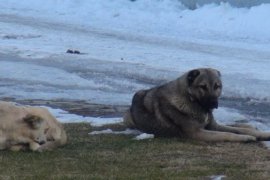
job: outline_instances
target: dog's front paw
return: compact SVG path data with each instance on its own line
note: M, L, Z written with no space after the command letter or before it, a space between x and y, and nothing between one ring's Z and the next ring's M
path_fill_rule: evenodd
M29 146L30 150L34 151L38 151L40 149L40 145L38 143L34 142L30 143Z
M270 132L260 132L260 133L257 138L258 141L270 141Z
M44 152L44 150L41 146L35 151L38 152Z
M253 136L247 135L243 135L245 136L244 139L245 142L252 142L257 141L257 138Z
M40 146L37 151L42 152L47 151L51 151L52 149L50 146L50 142L49 141L44 144L40 145Z

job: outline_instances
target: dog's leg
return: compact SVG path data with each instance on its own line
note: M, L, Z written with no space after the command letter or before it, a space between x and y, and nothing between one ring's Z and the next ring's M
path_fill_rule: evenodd
M64 144L61 143L61 140L56 140L54 141L48 141L44 144L39 147L38 150L39 151L49 150L49 151L54 149Z
M215 128L215 130L219 131L228 132L239 134L242 134L254 136L259 140L270 140L270 132L262 132L258 130L257 130L254 128L242 127L244 126L240 127L236 127L221 125L217 125Z
M134 129L132 128L136 128L136 126L133 121L130 111L130 108L125 114L123 118L124 123L126 127Z
M249 125L241 124L237 124L234 126L229 126L218 124L214 119L212 114L211 114L210 119L210 123L207 125L206 129L215 131L219 131L233 133L245 135L248 135L253 136L257 138L257 140L262 140L267 141L265 140L270 140L270 132L263 132L256 129Z
M29 145L30 150L35 151L37 151L40 147L40 145L38 143L34 142L30 142Z
M246 135L242 135L226 132L213 131L202 129L199 130L191 133L190 134L190 138L197 140L199 140L211 142L227 141L232 142L247 142L256 141L256 139L254 136Z
M26 150L26 146L21 144L16 144L18 145L12 145L10 148L11 151L15 151Z
M237 123L235 124L234 124L228 126L235 127L246 128L256 130L258 129L248 124L242 123Z

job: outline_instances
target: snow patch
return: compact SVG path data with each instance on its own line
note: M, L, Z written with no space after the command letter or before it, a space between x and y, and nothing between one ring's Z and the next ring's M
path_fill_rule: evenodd
M88 134L92 135L109 134L122 135L120 134L127 135L137 135L134 138L134 140L141 140L150 139L154 138L154 135L152 134L143 133L140 131L131 129L127 129L123 131L114 131L111 129L104 129L106 130L94 131L93 131Z
M247 120L248 118L235 109L223 107L219 107L218 109L214 110L213 114L215 119L218 123L227 124L225 125L233 124L238 121Z
M123 119L119 117L115 118L109 118L91 117L86 117L74 114L72 114L68 112L61 109L56 109L48 107L44 107L47 108L60 122L65 123L77 122L75 123L82 122L87 122L91 124L91 126L99 127L100 126L111 124L115 124L122 123L123 121Z
M117 134L130 135L137 135L141 133L140 131L131 129L127 129L123 131L114 131L110 129L105 129L107 130L93 131L88 134L92 135L107 134L115 134L119 135Z
M135 140L139 140L152 139L154 138L154 135L152 134L143 133L139 135L134 138Z
M225 178L226 180L226 176L224 175L214 175L209 177L211 178L209 179L214 180L221 180Z

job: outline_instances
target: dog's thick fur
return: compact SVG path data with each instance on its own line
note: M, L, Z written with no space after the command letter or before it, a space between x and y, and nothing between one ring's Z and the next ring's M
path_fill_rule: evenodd
M261 132L253 128L246 126L235 127L222 125L218 124L214 119L212 112L214 109L218 107L218 98L220 97L222 89L222 85L220 72L214 69L205 68L191 70L175 80L161 86L146 90L142 90L136 93L133 98L131 107L124 117L125 124L129 127L138 129L145 132L154 134L157 136L175 136L205 141L226 141L243 142L261 140L270 140L270 132Z
M9 149L14 151L25 150L29 149L33 151L37 151L52 150L60 146L64 145L67 141L67 137L65 132L61 124L51 115L47 109L39 107L23 106L12 103L0 101L0 149Z

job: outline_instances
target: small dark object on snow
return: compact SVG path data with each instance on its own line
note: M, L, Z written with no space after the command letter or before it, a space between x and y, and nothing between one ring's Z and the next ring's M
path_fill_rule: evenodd
M81 54L80 51L76 50L74 50L74 54Z
M74 53L73 50L69 49L65 52L68 53L74 54L72 53Z
M74 54L81 54L79 50L74 50L69 49L65 52L67 53Z

